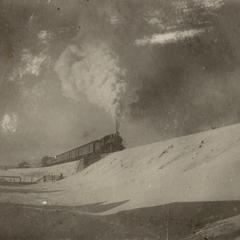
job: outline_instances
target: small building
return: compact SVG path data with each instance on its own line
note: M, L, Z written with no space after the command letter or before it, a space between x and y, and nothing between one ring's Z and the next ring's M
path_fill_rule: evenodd
M31 168L32 167L31 164L28 163L24 161L25 162L22 162L18 164L18 168Z

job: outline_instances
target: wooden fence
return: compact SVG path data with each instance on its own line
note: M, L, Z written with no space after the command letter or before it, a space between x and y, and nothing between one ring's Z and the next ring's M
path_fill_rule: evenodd
M64 178L63 175L64 174L48 174L50 175L46 175L39 178L29 176L25 177L17 176L0 176L0 184L32 184L42 182L52 182L61 180Z

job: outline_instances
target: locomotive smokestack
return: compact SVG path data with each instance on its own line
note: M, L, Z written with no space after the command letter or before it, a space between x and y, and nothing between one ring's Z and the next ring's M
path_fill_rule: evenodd
M115 129L116 133L119 133L120 123L119 119L117 117L115 120Z

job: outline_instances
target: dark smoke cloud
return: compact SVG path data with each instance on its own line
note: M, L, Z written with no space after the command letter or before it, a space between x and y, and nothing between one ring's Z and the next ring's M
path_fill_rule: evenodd
M162 45L153 45L137 47L133 46L130 51L127 49L124 56L121 52L121 57L128 67L128 82L130 91L136 88L135 97L136 100L129 104L129 117L137 122L145 120L148 123L147 128L153 127L157 130L164 136L173 136L187 134L207 129L237 122L239 121L240 115L238 104L240 99L239 90L239 45L238 41L240 36L239 27L240 21L239 12L240 6L238 2L229 1L217 9L213 9L193 4L188 10L191 12L186 15L181 13L180 19L181 25L175 24L175 30L197 28L206 30L201 34L185 40ZM170 20L173 20L172 15L168 12ZM166 22L165 26L170 25L165 17ZM171 5L165 2L165 7ZM125 36L129 36L128 32L125 32ZM140 22L141 25L147 24ZM130 96L134 95L131 91Z

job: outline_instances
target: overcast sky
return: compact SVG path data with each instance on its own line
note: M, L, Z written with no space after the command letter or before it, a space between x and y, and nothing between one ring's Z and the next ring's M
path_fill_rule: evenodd
M0 164L14 164L22 160L37 161L43 156L59 153L114 131L114 122L116 118L121 119L121 132L127 146L135 146L169 138L188 134L239 122L240 116L240 73L239 69L240 59L239 41L240 37L240 3L236 0L118 0L33 0L1 0L0 6Z

